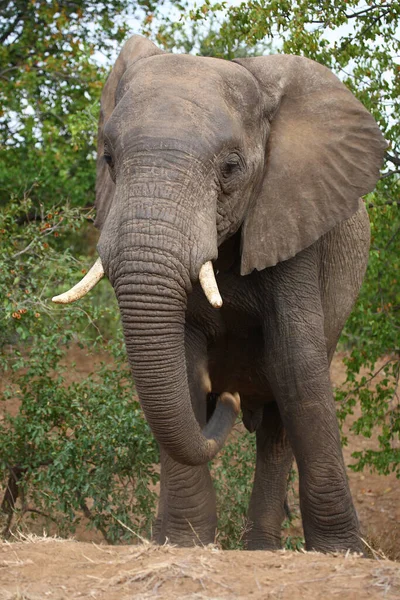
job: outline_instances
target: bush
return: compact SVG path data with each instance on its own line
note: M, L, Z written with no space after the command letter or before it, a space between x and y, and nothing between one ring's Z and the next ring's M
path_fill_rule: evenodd
M28 197L22 202L11 202L1 216L0 231L2 242L0 295L2 299L0 363L8 382L2 400L18 400L19 408L15 416L5 412L0 425L0 476L5 489L1 508L4 516L3 534L9 535L15 515L42 515L56 522L60 533L73 532L83 515L111 542L132 540L133 533L148 535L156 498L150 487L159 479L153 465L158 461L157 449L136 398L125 356L116 303L110 286L100 284L88 300L61 308L51 305L49 297L66 287L84 272L82 263L74 258L63 242L66 236L74 252L74 231L81 236L87 231L87 211L57 206L45 214L36 214ZM70 348L77 345L88 353L105 351L111 356L107 361L93 367L93 372L82 381L69 382L65 359ZM109 335L113 334L110 341L103 335L106 328Z
M360 404L361 414L353 423L350 430L369 439L374 432L378 432L379 448L354 453L355 462L351 467L358 472L367 467L375 469L383 475L394 471L400 479L400 450L399 446L400 426L400 408L398 392L400 375L400 347L399 342L400 320L400 288L398 276L400 265L400 219L398 203L390 198L397 198L400 187L398 180L393 180L389 190L383 179L375 193L370 195L368 203L372 236L369 263L365 280L357 303L346 325L341 342L350 352L350 356L344 359L347 372L346 382L336 393L339 420L343 423L347 416L353 414L356 403Z
M399 205L400 180L399 125L400 94L399 43L395 33L400 21L399 3L383 3L359 7L358 0L337 3L305 2L243 2L223 13L224 4L207 2L189 10L186 2L170 2L165 12L163 2L139 2L137 6L120 0L99 6L90 0L79 7L52 2L27 4L21 12L18 3L9 3L0 22L3 43L0 54L3 77L0 83L0 139L7 152L0 167L0 205L7 205L0 219L0 239L2 243L0 292L1 312L0 363L8 382L3 399L18 398L19 412L0 421L0 479L6 488L1 508L5 517L4 533L9 532L17 508L20 515L41 513L55 519L62 530L73 531L82 513L111 541L132 538L129 529L147 534L155 499L148 486L158 478L153 468L158 452L137 403L125 359L117 309L111 288L101 281L88 300L57 309L47 298L77 280L91 250L87 211L52 205L54 197L68 197L72 207L93 202L98 101L107 69L96 63L95 55L99 50L111 58L116 40L119 44L128 34L130 14L142 11L144 32L165 47L228 58L264 52L266 47L315 59L333 69L374 115L389 142L383 179L368 200L373 233L372 250L366 280L341 342L348 350L346 385L337 392L339 418L343 421L360 401L362 414L352 426L354 432L368 437L378 427L380 448L356 454L354 469L375 468L381 473L400 472L398 383L400 375L399 321L400 294L398 285L400 224ZM245 435L229 442L214 467L220 514L220 542L226 547L240 546L254 469L254 436ZM78 343L85 352L107 351L113 358L101 365L94 362L93 373L83 381L72 383L64 365L68 351ZM31 190L22 201L9 200L10 194L21 195L21 189ZM382 371L374 365L386 356Z
M237 549L243 547L243 537L246 529L247 517L247 512L253 481L256 456L256 436L243 431L240 423L238 423L225 445L222 451L215 460L212 467L212 474L217 496L218 526L218 543L225 549Z
M93 234L88 223L90 212L66 206L36 210L28 197L21 201L12 201L0 217L0 232L3 250L0 261L3 278L0 283L1 313L0 365L8 381L2 400L17 399L19 408L16 415L5 412L0 424L0 475L4 491L2 506L5 536L27 515L41 515L57 522L58 534L73 532L83 516L111 542L133 541L135 533L148 536L156 502L154 486L159 477L153 466L158 462L157 448L137 402L125 354L116 302L108 282L101 282L86 300L61 308L51 304L48 297L65 289L85 272L82 262L72 256L88 252L87 241ZM379 194L370 197L373 244L367 277L357 304L341 340L352 350L347 362L347 383L337 393L340 420L345 420L359 398L363 411L351 428L369 438L377 425L381 429L379 450L357 453L354 468L375 467L380 472L399 471L399 452L394 443L399 431L399 407L395 396L399 375L399 356L389 355L382 370L386 375L374 384L374 366L390 345L396 348L398 288L393 285L393 270L385 268L386 261L395 266L398 255L395 242L398 229L394 205L379 205ZM255 436L236 432L212 467L218 500L219 524L219 542L226 549L241 547L255 464ZM93 372L82 381L71 379L66 366L67 353L78 346L93 357ZM284 534L284 543L289 547L297 547L300 541ZM362 378L357 377L360 367L368 363L370 373ZM372 294L378 283L379 294ZM100 364L98 355L107 358Z

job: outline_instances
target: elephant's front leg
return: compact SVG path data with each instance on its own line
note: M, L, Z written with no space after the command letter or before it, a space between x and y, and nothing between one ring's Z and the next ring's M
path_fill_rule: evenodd
M160 483L160 495L157 518L153 530L153 538L156 543L162 544L167 541L178 546L189 546L213 543L215 539L217 521L215 492L207 464L194 467L181 464L175 461L161 448L160 453L161 464ZM194 411L197 419L202 427L206 424L207 395L210 391L210 381L208 376L206 354L206 342L202 335L198 332L187 330L186 335L186 360L188 377Z
M293 459L292 451L275 402L271 402L263 407L263 416L260 424L256 431L257 457L254 483L249 507L248 520L248 530L245 537L246 547L250 550L272 550L281 548L281 529L285 514L285 504L287 493L287 478Z
M207 465L203 466L193 467L180 464L169 457L165 452L161 449L161 483L159 507L156 521L153 532L153 540L160 544L167 542L181 546L205 545L214 542L217 523L215 493Z
M360 552L362 548L358 521L349 487L340 444L340 436L336 418L334 402L329 382L328 367L323 381L318 382L310 376L308 384L297 382L298 399L290 399L290 391L281 386L279 397L284 422L296 459L299 471L299 484L300 506L307 550L313 550L326 552L350 550ZM307 368L303 363L301 370Z
M275 269L273 281L274 305L266 320L267 375L298 465L300 489L300 505L307 550L324 551L362 551L362 546L358 522L349 487L342 452L334 399L331 386L327 353L327 342L324 335L324 319L319 292L317 269L313 269L312 252L303 254Z

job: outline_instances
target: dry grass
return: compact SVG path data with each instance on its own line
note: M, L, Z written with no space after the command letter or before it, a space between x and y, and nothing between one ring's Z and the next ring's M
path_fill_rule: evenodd
M21 542L0 544L0 572L0 600L43 600L48 597L54 600L71 600L80 598L102 600L147 600L158 597L167 600L249 598L256 600L308 600L312 598L345 598L349 600L363 598L392 600L400 598L400 566L377 554L373 560L350 554L323 555L318 553L221 551L214 546L183 549L167 545L159 547L149 543L132 546L111 546L62 541L48 538L41 539L36 536L25 536Z

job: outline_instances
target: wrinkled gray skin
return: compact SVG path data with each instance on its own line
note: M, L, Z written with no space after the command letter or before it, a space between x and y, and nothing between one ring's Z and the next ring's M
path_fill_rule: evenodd
M213 542L216 525L215 495L206 462L221 448L236 415L229 401L220 401L206 426L208 393L239 392L245 426L257 436L257 457L254 486L250 503L247 548L272 549L280 547L280 528L283 519L287 476L293 453L299 467L301 510L307 548L324 551L361 549L359 527L345 472L328 368L339 336L356 298L366 268L370 236L368 217L359 197L375 188L385 144L373 118L329 70L304 58L278 55L232 61L163 53L147 40L136 36L126 43L103 90L99 137L96 225L101 229L98 251L118 300L130 364L145 415L161 448L161 494L154 534L157 542L169 541L179 545ZM198 283L199 268L212 259L224 305L219 311L209 305Z

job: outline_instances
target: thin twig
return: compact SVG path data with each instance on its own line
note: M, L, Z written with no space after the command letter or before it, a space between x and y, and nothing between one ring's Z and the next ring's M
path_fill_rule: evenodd
M372 552L373 556L376 560L388 560L388 559L382 551L377 551L373 548L371 546L364 538L360 536L360 539L368 549Z
M39 240L44 238L51 234L59 228L64 219L64 217L62 217L54 226L49 228L42 232L41 233L42 238L36 238L31 241L25 248L19 251L9 258L14 259L19 256L25 253L31 248L33 244Z
M38 509L31 507L27 507L22 510L22 514L28 513L32 513L37 514L44 517L45 518L49 519L55 523L58 524L58 523L57 519L46 513Z
M11 256L11 259L14 259L23 254L27 252L33 245L37 240L38 239L33 239L26 247L18 252Z
M113 518L125 529L134 535L139 539L145 544L149 544L149 541L144 538L130 528L115 516L111 513L110 513Z
M93 522L94 518L91 511L83 499L79 499L79 503L84 515L89 521ZM109 538L105 529L101 524L97 523L96 527L102 534L105 540L109 545L113 545L113 541Z

